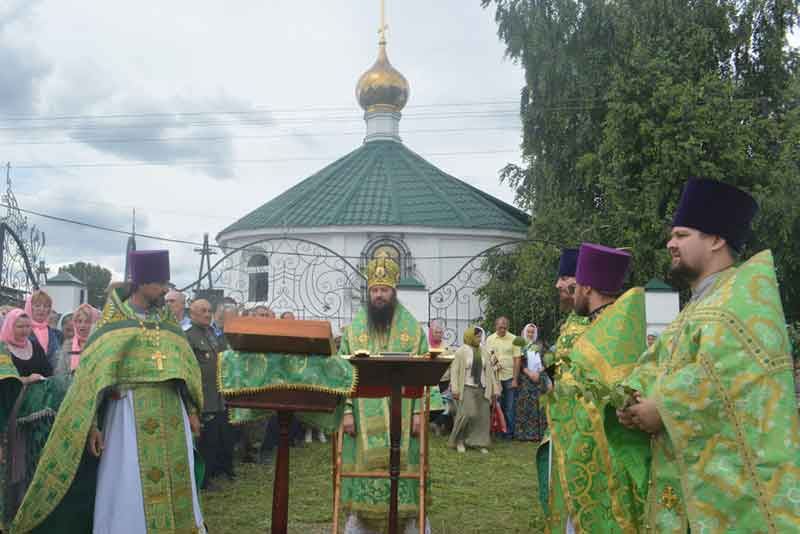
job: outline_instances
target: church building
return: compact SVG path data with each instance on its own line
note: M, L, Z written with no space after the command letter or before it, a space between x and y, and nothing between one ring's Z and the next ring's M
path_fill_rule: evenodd
M375 254L387 254L396 259L401 267L400 298L421 322L438 317L448 305L448 342L460 342L461 332L469 321L480 318L481 308L472 288L465 292L441 288L440 295L431 293L454 277L469 259L489 248L526 237L529 215L441 170L404 145L400 135L401 116L410 94L409 82L388 60L385 33L381 33L376 63L359 78L355 93L363 112L367 131L362 145L230 225L217 236L218 243L228 251L242 249L231 257L226 275L229 294L250 308L263 303L277 312L292 311L298 318L331 320L335 329L347 324L366 293L358 273ZM440 306L429 307L429 299L438 299Z

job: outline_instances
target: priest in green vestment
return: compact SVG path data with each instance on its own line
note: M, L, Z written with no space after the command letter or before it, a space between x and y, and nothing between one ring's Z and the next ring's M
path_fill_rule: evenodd
M646 506L646 521L650 531L662 534L783 533L800 532L800 422L795 402L790 347L771 253L766 250L735 266L758 206L750 195L732 186L714 180L689 180L683 190L667 247L672 257L671 273L691 286L691 300L642 358L626 384L637 390L634 405L617 413L621 422L652 436L652 473Z
M609 407L601 400L587 398L582 392L589 383L610 387L626 377L646 346L646 327L643 289L635 288L621 293L631 261L630 253L599 245L585 243L581 246L578 257L574 295L574 312L591 323L580 335L571 340L572 348L560 363L554 391L550 396L548 409L552 443L552 497L547 516L548 531L554 534L569 533L599 534L638 533L647 478L648 440L615 422L615 427L606 429L604 414ZM610 445L607 432L626 434L624 445L616 448Z
M367 350L374 358L385 352L403 352L418 356L428 352L428 341L420 324L397 299L396 285L399 279L399 266L390 257L378 257L369 262L367 275L369 294L367 307L357 313L351 325L344 329L339 354L351 355L360 350ZM353 398L344 417L343 472L358 472L389 469L389 425L390 403L387 398ZM389 510L390 482L389 478L342 478L342 506L349 512L345 533L360 534L385 532ZM411 472L419 470L419 433L421 405L419 400L403 399L402 414L401 471ZM401 478L399 482L398 511L401 532L416 532L419 498L419 484L417 480Z
M96 329L87 342L70 388L62 403L32 482L11 527L13 533L42 532L112 534L154 534L205 533L195 479L192 434L199 430L198 411L203 404L200 368L182 330L164 302L169 276L169 257L167 251L134 251L129 259L132 270L131 284L112 290ZM65 507L76 488L87 482L95 483L93 517L81 517ZM86 452L100 458L96 476L85 475Z
M588 317L581 317L574 313L574 293L576 284L575 277L579 250L575 248L566 248L561 251L555 288L558 292L560 311L568 314L560 328L554 351L547 359L543 358L543 363L551 381L555 381L559 369L568 356L576 339L587 329L590 324ZM552 477L552 439L550 406L553 397L542 396L540 402L544 404L548 419L548 427L547 434L536 450L540 501L546 517L553 509L563 510L563 495L559 484L554 484Z

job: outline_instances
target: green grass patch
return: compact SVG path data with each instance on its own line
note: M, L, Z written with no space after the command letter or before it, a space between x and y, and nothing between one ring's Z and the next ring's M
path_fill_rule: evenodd
M539 533L544 531L541 508L539 504L535 462L535 445L531 443L497 442L487 456L473 450L460 454L446 447L446 438L432 437L431 454L432 504L429 510L432 532L436 534L478 533L485 534ZM268 532L270 523L273 475L273 467L240 463L236 482L218 481L219 491L202 494L204 516L212 534L234 534ZM318 534L331 533L332 507L331 444L315 444L291 450L289 515L291 533ZM346 519L343 512L340 516L340 533Z

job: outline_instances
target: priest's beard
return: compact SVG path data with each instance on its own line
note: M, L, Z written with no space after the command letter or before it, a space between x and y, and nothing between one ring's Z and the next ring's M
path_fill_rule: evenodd
M569 312L573 310L574 306L574 300L573 296L568 294L565 292L560 292L559 297L559 307L561 312Z
M158 295L160 296L148 299L148 309L159 309L166 306L165 295Z
M588 297L576 294L574 297L574 310L577 315L585 317L590 315L590 311L589 306L590 306Z
M700 269L687 264L679 259L678 263L671 266L670 273L676 286L680 288L684 288L692 286L693 284L697 282L701 274Z
M375 301L369 300L367 311L368 325L370 331L375 331L379 333L384 333L389 332L397 304L397 295L395 291L388 302L381 299Z

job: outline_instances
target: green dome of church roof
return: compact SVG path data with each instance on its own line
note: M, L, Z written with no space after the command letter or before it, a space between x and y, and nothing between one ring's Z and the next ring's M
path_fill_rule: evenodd
M351 152L245 216L222 231L217 239L230 232L277 228L333 226L419 226L441 228L491 230L526 233L529 221L527 214L442 171L397 141L371 141Z

